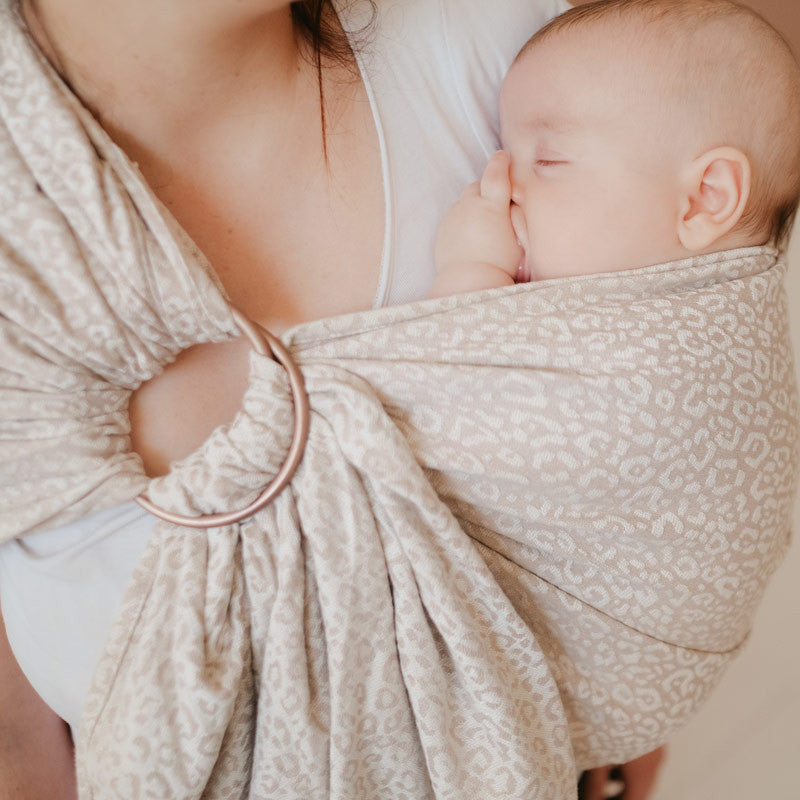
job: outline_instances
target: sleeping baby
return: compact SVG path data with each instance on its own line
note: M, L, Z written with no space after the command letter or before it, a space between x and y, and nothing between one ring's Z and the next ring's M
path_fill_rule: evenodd
M520 52L502 84L499 103L502 149L492 156L479 182L469 186L441 223L436 244L437 275L428 296L487 289L526 281L614 271L678 260L705 253L759 245L779 238L788 226L800 196L800 70L783 38L754 12L724 0L603 0L567 11L532 37Z

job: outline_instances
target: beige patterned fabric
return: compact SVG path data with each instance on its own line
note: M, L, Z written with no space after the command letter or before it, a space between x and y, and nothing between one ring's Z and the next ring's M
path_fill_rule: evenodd
M97 671L79 732L78 771L82 798L314 798L404 800L487 798L573 798L579 769L630 758L659 744L696 710L746 637L761 593L788 542L790 509L798 468L798 405L788 335L781 254L766 246L609 275L522 285L324 320L295 328L282 337L304 373L312 411L309 442L297 475L273 504L243 524L201 532L160 524L136 573ZM230 311L212 271L124 156L54 75L29 40L9 0L0 0L0 402L0 530L4 539L55 526L147 491L162 506L190 515L225 510L248 503L277 470L290 440L293 410L285 372L273 361L254 354L242 412L166 477L148 482L128 442L128 394L187 346L236 334Z

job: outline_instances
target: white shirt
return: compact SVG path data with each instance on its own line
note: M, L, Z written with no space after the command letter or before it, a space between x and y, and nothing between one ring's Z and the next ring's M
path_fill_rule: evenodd
M477 179L498 142L497 102L500 84L513 58L532 33L570 5L564 0L377 0L377 17L362 46L355 35L371 18L371 4L359 0L338 13L353 43L371 107L380 145L386 216L383 254L375 307L400 304L424 297L435 275L433 255L435 234L440 219L466 185ZM133 503L89 515L72 524L0 545L0 604L11 648L31 684L51 708L73 727L77 725L94 668L128 582L156 521Z

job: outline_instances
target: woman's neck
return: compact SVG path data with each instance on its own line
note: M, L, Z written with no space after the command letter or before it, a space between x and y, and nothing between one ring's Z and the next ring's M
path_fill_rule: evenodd
M277 131L280 122L274 109L291 110L295 103L297 74L307 68L301 54L288 3L269 0L187 2L155 0L22 0L22 12L37 43L86 105L120 144L157 150L179 142L191 148L193 138L214 135L213 128L242 114L263 114L263 123L272 118Z

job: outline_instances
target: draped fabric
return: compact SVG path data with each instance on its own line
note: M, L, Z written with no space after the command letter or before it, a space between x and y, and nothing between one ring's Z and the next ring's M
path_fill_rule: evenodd
M160 523L135 573L93 681L77 740L78 787L83 798L512 798L573 798L580 769L630 758L663 742L700 705L746 637L760 596L788 541L800 437L780 252L769 245L611 274L527 284L338 317L298 326L281 337L304 374L311 408L309 439L297 474L270 506L238 525L198 531ZM129 445L129 393L193 343L227 339L237 331L223 292L202 255L148 189L141 175L55 75L32 44L10 0L0 3L0 530L4 539L51 527L146 492L161 506L193 516L248 504L278 469L289 445L294 415L286 373L273 359L252 354L249 385L239 415L164 477L149 482Z

